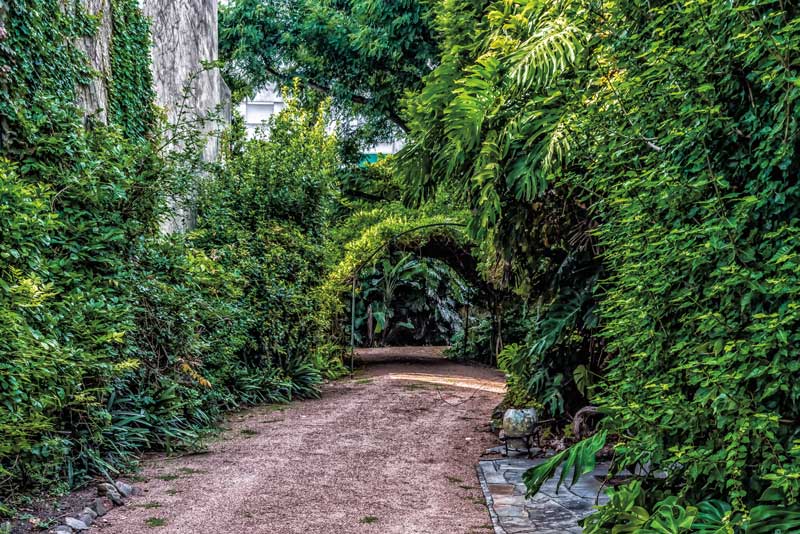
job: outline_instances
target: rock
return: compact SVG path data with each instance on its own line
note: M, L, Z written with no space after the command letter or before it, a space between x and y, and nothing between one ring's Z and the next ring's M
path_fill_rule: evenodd
M71 534L75 531L72 528L66 525L59 525L52 530L56 534Z
M82 513L78 516L78 520L84 523L87 527L91 527L94 522L94 516L93 518L91 514Z
M134 494L134 488L130 485L120 480L116 481L116 488L121 495L126 498Z
M92 520L96 519L98 515L96 511L89 507L87 507L82 510L81 515L87 515L91 516Z
M115 506L123 506L124 502L121 496L118 492L114 491L115 492L110 492L107 496Z
M113 503L109 499L105 498L96 498L90 508L99 516L103 516L113 507Z
M66 525L72 529L78 531L82 531L89 530L89 527L82 521L78 519L67 517L65 520Z
M100 496L107 496L111 492L119 492L114 485L109 483L102 483L97 486L97 494Z

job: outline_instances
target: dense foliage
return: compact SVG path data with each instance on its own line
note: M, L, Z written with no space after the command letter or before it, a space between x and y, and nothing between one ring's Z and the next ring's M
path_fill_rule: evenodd
M563 464L561 481L590 471L606 438L615 444L615 469L636 472L585 525L588 533L793 532L800 530L800 365L794 353L800 316L799 124L800 18L795 0L712 1L458 0L386 2L237 0L223 10L221 35L228 76L243 90L297 76L298 102L274 121L268 139L246 142L236 127L226 140L226 160L201 187L199 229L188 236L159 236L157 228L168 203L199 170L196 158L161 151L147 72L145 24L133 2L115 0L110 124L84 128L74 89L94 76L73 43L94 31L94 19L55 0L11 0L0 7L6 29L0 32L2 148L0 168L0 405L0 489L111 470L142 448L190 443L221 411L245 403L313 395L321 373L341 370L335 352L349 341L349 290L356 274L358 335L364 343L391 342L391 337L457 322L463 305L482 299L467 351L493 352L509 378L509 402L536 405L557 421L591 402L606 415L603 430L524 476L533 492ZM363 113L364 140L392 132L386 121L407 132L407 146L396 160L342 168L339 148L326 132L320 92L347 118ZM471 290L453 293L455 281Z
M461 311L471 297L469 273L476 277L477 273L458 272L462 265L449 265L446 258L425 257L425 250L432 242L454 251L470 250L470 244L463 232L464 212L447 210L433 202L419 210L410 210L397 202L376 203L370 207L361 202L346 201L338 207L344 211L336 226L333 236L335 262L329 270L321 294L328 310L326 316L333 326L331 340L345 346L350 344L351 303L352 281L356 277L355 342L360 345L446 343L461 327Z
M542 90L541 86L557 82L557 76L574 55L578 46L569 37L575 32L560 19L551 25L535 26L529 19L543 7L530 1L517 8L512 5L498 4L485 16L483 2L450 1L435 19L443 51L440 65L425 79L425 87L406 101L411 133L400 158L407 196L419 202L441 188L466 201L474 213L470 220L469 234L481 245L483 257L503 272L500 283L516 287L524 302L506 302L515 309L517 326L525 325L529 333L503 354L498 363L510 374L510 395L519 401L528 398L554 416L572 413L588 402L586 385L602 366L603 350L594 337L597 325L594 292L601 269L595 239L590 232L594 225L584 198L575 194L575 186L549 179L564 166L562 160L574 138L562 125L562 116L569 116L563 90ZM529 35L553 31L541 43Z
M468 287L452 269L441 261L428 258L419 258L409 252L392 254L366 267L359 273L357 293L355 326L357 330L356 341L363 346L388 345L448 345L452 337L463 330L463 311L468 301Z
M436 18L444 42L442 62L426 80L426 86L407 103L413 127L404 169L413 193L423 195L438 187L462 189L473 209L471 235L488 241L532 289L532 296L552 299L527 344L506 354L512 381L540 372L542 348L560 366L571 353L605 376L592 391L607 417L607 428L618 436L617 467L641 466L646 474L640 481L617 488L613 500L588 522L590 532L793 531L797 529L798 464L798 365L792 351L797 323L796 251L797 235L798 59L800 23L795 2L530 2L446 2L452 9ZM598 448L582 446L566 457L572 462ZM565 343L574 344L567 353L554 353L549 348ZM581 370L573 380L594 376Z
M285 85L297 78L306 88L333 97L336 108L349 118L358 115L359 121L342 123L340 127L355 128L368 139L391 131L390 125L401 130L407 128L400 114L400 101L405 91L417 88L437 55L437 43L431 32L431 3L424 0L385 1L375 0L352 2L305 0L236 0L221 8L220 28L221 56L228 62L226 72L231 85L238 90L258 89L268 82Z
M88 474L110 474L132 462L143 449L193 446L222 412L252 402L283 402L298 396L315 395L321 367L335 374L336 363L312 353L318 338L306 332L320 278L325 221L330 211L330 171L336 164L335 151L319 120L293 108L275 122L270 141L234 141L223 166L208 167L198 158L206 142L193 128L181 134L182 148L168 149L152 100L147 23L133 0L112 1L114 32L111 54L109 125L93 117L86 121L76 103L78 89L95 76L76 43L96 31L96 20L77 7L54 0L13 0L0 6L0 127L0 396L0 512L7 513L19 491L79 484ZM200 228L196 234L163 236L158 225L168 214L168 198L180 197L201 174L206 175ZM172 134L183 126L169 125Z
M278 115L269 123L269 138L243 141L244 131L235 129L228 139L227 162L214 180L204 183L199 205L198 228L192 235L193 243L210 252L227 270L237 273L242 283L243 297L250 323L241 359L248 366L258 369L276 364L287 374L299 394L308 396L320 380L319 372L312 364L311 356L316 347L326 343L322 336L326 318L320 311L315 289L324 278L328 262L328 222L334 207L333 187L337 162L336 141L325 130L325 107L305 112L290 100L286 111ZM252 387L259 392L270 388Z

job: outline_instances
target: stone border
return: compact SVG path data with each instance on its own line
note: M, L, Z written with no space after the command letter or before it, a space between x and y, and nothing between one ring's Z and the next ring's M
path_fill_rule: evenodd
M543 462L543 458L535 459L507 457L479 461L476 468L495 534L581 534L580 520L593 512L597 498L602 503L608 499L602 493L603 487L602 480L608 471L608 463L597 464L595 471L582 477L573 485L565 484L557 490L560 468L556 471L555 476L544 483L538 493L530 498L526 498L527 489L523 481L523 472Z
M480 461L475 467L480 485L486 501L489 515L494 529L495 534L507 534L500 524L500 522L494 507L494 500L490 491L482 468L481 468Z
M120 480L113 483L101 483L97 485L97 497L78 514L74 517L69 516L64 519L63 523L49 531L55 534L72 534L76 532L88 531L98 518L104 515L116 506L123 506L126 499L139 493L138 489Z

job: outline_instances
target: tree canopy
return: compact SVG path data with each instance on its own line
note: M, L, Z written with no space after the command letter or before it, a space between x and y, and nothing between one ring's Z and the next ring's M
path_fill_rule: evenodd
M389 126L405 131L408 127L400 109L400 101L405 92L417 89L438 58L438 45L431 28L434 3L426 0L408 0L396 1L374 0L353 2L337 0L235 0L220 9L220 55L226 62L226 74L233 88L241 92L260 88L269 83L290 84L296 77L304 87L333 98L335 106L348 117L358 116L368 121L360 129L371 128L385 135Z

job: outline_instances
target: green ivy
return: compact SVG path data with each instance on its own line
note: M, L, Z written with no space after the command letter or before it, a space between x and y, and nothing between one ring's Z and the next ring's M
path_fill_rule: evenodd
M324 268L330 177L335 161L335 142L317 122L295 110L278 119L270 141L239 142L242 152L229 152L225 165L205 165L200 158L206 141L192 126L173 125L185 142L169 151L154 113L148 29L135 0L116 0L111 4L115 32L112 45L110 124L84 124L83 111L76 106L76 88L97 76L74 43L96 31L99 18L88 16L75 2L18 0L0 6L0 134L0 502L4 514L22 493L66 488L99 474L110 476L131 466L143 450L194 446L224 411L259 402L280 402L317 394L321 366L335 375L336 359L308 329L318 306L314 291ZM169 213L168 199L182 194L202 174L209 178L200 230L190 235L161 236L159 225ZM250 184L245 198L223 184ZM294 152L281 149L296 136Z
M478 3L447 0L436 20L446 44L441 62L406 103L411 126L410 141L400 158L411 194L419 199L437 187L461 190L472 207L471 235L490 244L520 272L520 290L544 302L543 312L524 347L511 348L502 359L515 386L547 381L542 369L581 363L562 375L584 386L591 377L590 397L607 416L608 435L617 437L616 468L639 466L649 475L615 493L618 499L602 509L590 532L796 531L800 491L800 367L794 349L798 341L800 286L798 282L800 102L800 20L797 2L616 1L604 2L526 0ZM728 504L727 523L707 529L694 519L712 513L718 500ZM540 477L528 476L534 490Z
M151 44L150 25L136 3L125 0L111 0L111 10L113 30L110 47L111 74L108 81L109 103L109 115L114 123L120 126L127 136L132 138L145 136L152 131L154 120L154 106L155 94L150 67L150 56L149 51Z

